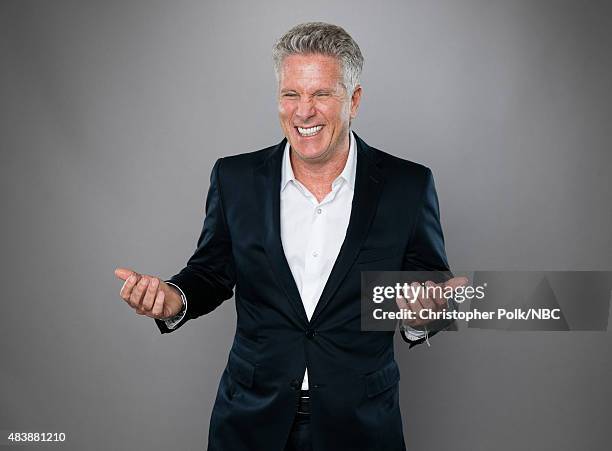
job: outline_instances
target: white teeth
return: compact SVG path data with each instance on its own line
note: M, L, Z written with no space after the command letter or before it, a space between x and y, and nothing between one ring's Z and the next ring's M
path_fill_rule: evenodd
M321 125L309 128L305 128L297 127L299 133L303 136L313 136L317 134L322 128L324 126Z

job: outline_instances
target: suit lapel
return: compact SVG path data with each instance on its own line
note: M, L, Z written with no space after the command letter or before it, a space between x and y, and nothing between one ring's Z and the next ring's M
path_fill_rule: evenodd
M280 227L280 201L281 167L283 154L287 139L284 140L273 149L271 154L255 172L256 187L258 196L262 203L264 246L271 267L286 295L300 320L304 323L308 323L306 312L294 279L286 259L281 240Z
M376 210L384 179L376 164L374 152L355 134L357 149L357 161L355 187L347 233L329 277L318 302L310 322L314 323L322 311L332 298L347 274L357 256L362 243L366 237Z

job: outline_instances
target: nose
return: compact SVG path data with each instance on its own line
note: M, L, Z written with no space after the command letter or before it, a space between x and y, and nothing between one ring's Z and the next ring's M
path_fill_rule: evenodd
M304 123L311 117L315 116L316 112L314 106L313 99L306 97L302 97L298 102L297 108L295 112L295 117Z

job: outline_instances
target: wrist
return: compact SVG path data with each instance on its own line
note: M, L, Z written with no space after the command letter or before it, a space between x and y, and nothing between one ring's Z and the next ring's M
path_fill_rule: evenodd
M177 287L172 284L166 283L167 288L166 293L166 302L168 303L169 311L173 313L164 318L161 319L165 320L171 320L182 315L186 309L186 300L181 290Z

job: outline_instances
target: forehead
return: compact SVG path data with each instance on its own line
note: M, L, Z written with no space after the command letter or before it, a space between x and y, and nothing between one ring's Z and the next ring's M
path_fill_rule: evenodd
M341 66L339 62L335 57L321 54L310 54L304 55L298 54L285 57L281 65L280 78L280 82L281 86L289 84L311 85L316 84L322 84L335 85L341 78Z

